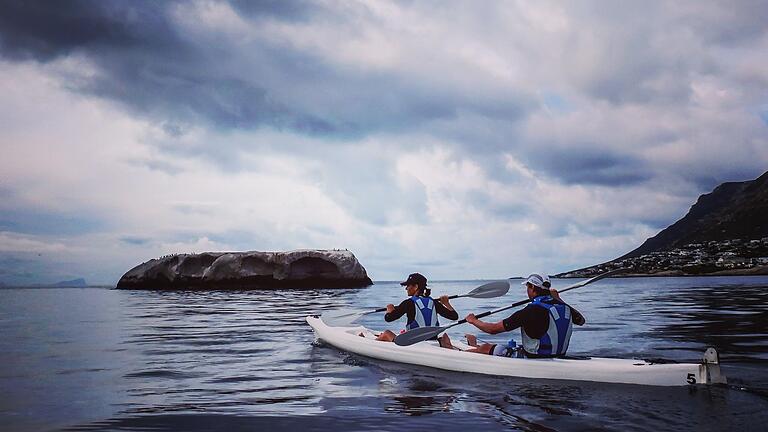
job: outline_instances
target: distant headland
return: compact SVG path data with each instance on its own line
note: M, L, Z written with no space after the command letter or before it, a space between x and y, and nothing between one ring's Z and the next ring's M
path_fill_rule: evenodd
M0 282L0 288L68 288L85 288L90 286L87 283L84 278L79 278L75 279L62 281L50 284L29 284L25 285L19 284L7 284L1 281Z
M306 249L282 252L208 252L196 254L175 254L153 259L137 266L125 273L120 279L117 285L117 289L153 289L157 290L180 289L246 289L315 288L353 288L367 286L373 284L365 269L358 261L352 252L345 250L310 250Z
M701 195L684 217L646 241L636 249L612 261L555 275L559 277L590 277L608 270L622 267L631 269L629 274L659 276L719 275L768 275L768 171L755 180L740 182L730 182L719 185L710 193Z

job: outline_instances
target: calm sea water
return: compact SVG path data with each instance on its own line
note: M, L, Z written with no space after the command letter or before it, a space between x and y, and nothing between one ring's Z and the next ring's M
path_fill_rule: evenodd
M718 347L730 385L722 387L673 388L502 378L447 372L367 359L315 343L304 316L338 308L372 308L399 302L405 295L399 284L383 282L361 290L157 292L102 289L1 289L0 301L0 431L203 430L281 430L326 431L435 429L440 430L639 430L680 431L768 430L768 278L760 277L608 279L562 295L587 317L587 326L575 330L569 353L611 357L660 358L681 361L698 361L706 345ZM461 315L493 309L524 298L523 288L500 299L453 301ZM466 293L483 281L433 282L433 295ZM367 317L361 323L373 328L401 328L384 323L380 315ZM457 338L472 327L460 326L450 333ZM555 280L555 286L562 287L575 281Z

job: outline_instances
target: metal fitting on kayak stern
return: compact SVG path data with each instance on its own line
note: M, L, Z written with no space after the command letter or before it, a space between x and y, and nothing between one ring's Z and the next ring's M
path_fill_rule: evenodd
M719 354L715 348L709 346L705 352L702 359L702 363L699 365L698 382L689 378L688 382L691 384L727 384L727 378L721 373Z

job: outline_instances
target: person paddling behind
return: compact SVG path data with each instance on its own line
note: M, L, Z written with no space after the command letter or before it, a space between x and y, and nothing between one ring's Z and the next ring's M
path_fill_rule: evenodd
M547 358L564 356L568 349L573 323L580 326L586 324L582 314L562 301L555 289L546 289L549 279L532 273L522 284L526 286L528 296L531 301L525 308L516 312L504 320L494 323L483 322L470 313L465 320L487 334L496 334L521 328L522 338L522 355L531 358ZM477 346L475 336L467 334L469 345L476 346L468 351L510 357L516 356L519 351L515 341L511 340L505 345L487 343ZM441 338L441 345L447 348L451 347L450 340L445 333Z
M387 311L384 317L387 322L395 321L405 315L407 316L406 330L427 326L439 326L438 315L450 320L458 320L458 314L451 305L447 295L443 295L437 301L430 296L431 290L427 288L427 278L418 273L412 273L400 285L405 286L409 298L404 300L397 306L390 304L386 305ZM376 340L392 342L396 336L392 331L386 330L378 336Z

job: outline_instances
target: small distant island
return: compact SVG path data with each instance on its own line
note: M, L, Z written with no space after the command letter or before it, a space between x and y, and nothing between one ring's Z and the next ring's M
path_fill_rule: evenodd
M315 250L305 249L282 252L208 252L197 254L174 254L150 260L131 269L121 277L117 285L117 289L152 289L157 290L180 289L218 289L351 288L363 287L373 284L365 269L349 250Z
M1 281L0 282L0 287L21 288L83 288L88 287L88 285L84 278L78 278L76 279L61 281L55 283L49 284L41 284L19 285L9 285Z
M80 287L84 287L88 286L84 278L77 278L77 279L62 281L56 283L51 285L53 287L73 287L71 288Z
M645 242L638 248L614 260L593 266L558 274L556 277L589 277L617 268L629 268L632 275L671 276L716 275L768 275L768 171L755 180L740 182L730 182L721 184L710 193L701 196L684 217Z

